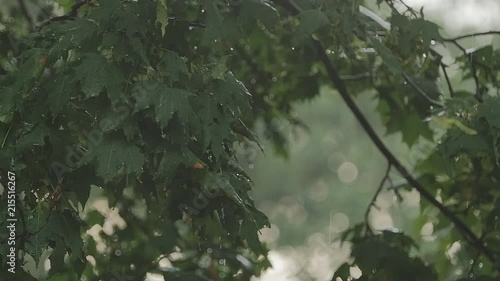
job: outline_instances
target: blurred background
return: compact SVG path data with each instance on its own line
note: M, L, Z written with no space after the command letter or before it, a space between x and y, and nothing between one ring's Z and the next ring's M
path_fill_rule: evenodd
M367 207L383 176L387 167L386 161L371 142L335 91L325 88L320 96L308 103L296 106L296 116L309 127L309 131L302 129L291 130L289 125L276 121L275 129L289 133L290 153L288 160L276 155L261 135L265 150L265 155L255 147L240 147L240 156L255 184L253 195L258 207L270 217L272 228L263 230L261 236L271 250L270 257L273 267L257 280L266 281L327 280L349 254L349 244L342 245L338 239L341 232L358 223L363 221ZM423 6L426 17L442 27L441 34L450 37L467 33L500 29L500 0L406 0L407 4L419 10ZM402 202L390 190L381 194L370 214L370 219L375 229L403 229L413 236L418 243L422 243L421 253L433 247L432 224L418 224L419 196L415 193L402 194ZM409 167L433 147L433 143L426 143L421 140L419 145L411 151L402 143L400 135L387 135L375 110L374 93L359 93L357 101L374 127L403 163ZM491 42L492 38L487 36L466 41L468 48L478 47ZM444 62L453 63L454 53L437 46L441 53L446 54ZM378 7L374 2L369 8L381 16L390 11L384 7ZM401 178L395 173L391 173L390 177L394 186L401 182ZM448 252L456 250L451 247Z

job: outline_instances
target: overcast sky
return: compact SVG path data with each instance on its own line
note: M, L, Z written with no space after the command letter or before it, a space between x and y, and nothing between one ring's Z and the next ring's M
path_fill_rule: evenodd
M466 32L477 31L500 30L500 0L406 0L405 3L417 8L424 7L424 12L427 18L436 22L450 35L454 35Z

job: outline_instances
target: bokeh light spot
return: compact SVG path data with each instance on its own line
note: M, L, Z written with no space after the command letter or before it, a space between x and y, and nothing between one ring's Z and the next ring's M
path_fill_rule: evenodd
M337 171L338 176L340 180L344 183L348 183L352 182L356 179L358 175L358 171L357 167L354 163L350 162L343 162L339 167Z

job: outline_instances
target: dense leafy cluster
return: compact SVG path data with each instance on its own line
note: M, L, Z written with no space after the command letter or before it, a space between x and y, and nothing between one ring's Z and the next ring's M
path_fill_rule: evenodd
M369 222L351 228L342 238L352 244L351 259L338 269L331 280L352 280L350 268L357 266L362 273L358 280L494 280L498 278L499 242L500 121L497 73L500 62L500 50L489 46L467 51L458 39L443 39L436 25L424 19L424 14L389 0L383 1L392 11L389 22L383 22L363 10L362 1L254 0L204 1L164 0L129 1L107 0L71 3L60 0L39 8L37 18L24 11L25 21L2 21L0 36L0 170L16 172L18 217L17 242L21 254L32 257L37 262L48 255L51 270L41 273L19 271L8 280L81 280L112 280L118 272L141 280L149 272L161 274L168 280L248 280L269 266L266 247L259 242L258 231L270 225L265 215L256 209L249 194L251 181L236 161L234 143L256 141L250 130L257 120L262 120L277 152L286 155L286 135L272 124L278 119L301 126L292 113L293 103L314 98L323 84L336 87L360 121L366 121L348 96L374 92L387 133L399 133L410 147L430 140L438 143L415 168L413 177L381 144L377 145L389 162L389 168L400 172L409 184L391 187L396 194L415 187L421 195L422 215L415 228L431 222L439 245L433 253L422 253L410 235L394 231L373 232ZM442 55L434 47L439 44L458 48L456 63L473 86L458 91L449 79ZM122 226L109 213L101 213L87 205L91 192L103 195L126 223ZM461 246L456 263L443 254L455 242ZM2 267L6 265L6 237L0 236ZM93 226L107 224L112 229L93 237ZM65 8L66 16L49 17L54 6ZM377 137L364 122L364 127L377 144ZM20 11L14 8L9 15L23 18ZM432 264L423 261L423 254L431 259Z
M16 55L19 65L2 78L1 112L2 116L2 171L15 170L20 198L17 207L25 217L18 235L20 246L37 261L47 247L52 248L50 277L54 280L74 280L83 273L88 277L110 279L113 272L130 272L133 276L144 275L160 256L178 252L183 256L172 262L177 271L164 273L168 280L192 278L230 280L241 269L240 276L245 279L256 273L251 264L259 262L266 251L258 241L257 230L268 225L266 217L255 209L247 193L250 189L249 180L235 162L232 145L238 138L235 132L252 137L242 120L250 115L250 93L226 67L223 59L212 56L209 44L204 50L202 36L183 37L174 35L189 32L189 23L180 21L168 24L166 37L161 34L166 23L156 24L155 17L164 7L152 2L102 1L89 14L64 23L52 23L22 42ZM116 206L127 223L126 228L104 238L110 247L103 252L96 252L95 243L83 244L80 235L104 218L95 211L86 213L81 219L78 210L86 205L92 185L102 187L111 204ZM149 213L143 218L129 210L142 203ZM86 266L86 256L91 254L99 267ZM65 269L64 257L66 252L70 254L70 268ZM118 249L124 253L118 258L109 258ZM127 187L132 195L124 196ZM205 266L192 271L201 263Z

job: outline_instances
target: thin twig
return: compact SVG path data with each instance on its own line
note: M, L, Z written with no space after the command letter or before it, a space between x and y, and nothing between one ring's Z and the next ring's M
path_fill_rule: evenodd
M431 98L428 94L415 83L405 72L402 72L403 77L408 84L418 93L426 100L430 103L434 105L439 107L443 107L445 105L444 104Z
M441 61L440 65L443 71L447 84L450 93L450 97L454 97L455 95L455 93L451 84L451 82L446 69L447 66L443 63Z
M89 3L89 1L87 0L80 0L73 5L70 11L70 12L65 15L51 18L48 20L40 24L36 29L36 31L40 31L42 29L46 26L53 22L69 20L71 20L78 16L78 11L80 8L82 6Z
M314 46L320 59L325 66L327 70L329 78L341 96L344 101L375 145L396 170L405 178L407 182L417 190L421 195L425 199L432 205L436 207L440 212L454 224L461 235L473 246L482 250L487 258L493 263L497 260L495 257L473 231L461 220L452 212L449 210L430 193L423 185L418 182L385 145L354 101L351 96L344 82L340 77L336 69L329 59L321 42L311 37ZM288 9L292 14L297 15L302 10L292 7L298 7L290 0L272 0L279 4L285 2L289 3L283 6Z
M371 200L369 205L365 212L365 224L367 231L372 235L373 231L370 226L369 221L369 215L372 207L376 206L375 203L386 182L389 178L389 174L392 166L390 162L388 162L387 168L385 173L374 195Z
M29 13L29 12L24 1L25 0L18 0L18 3L22 12L24 16L28 22L29 26L29 30L32 31L33 31L35 25L32 17Z
M457 47L462 51L464 57L469 61L471 68L471 73L475 83L476 89L475 98L480 102L482 102L482 98L481 95L479 78L477 74L476 63L473 59L473 52L469 54L465 48L459 44L456 40L450 39L446 39L443 41L448 42L453 44Z

